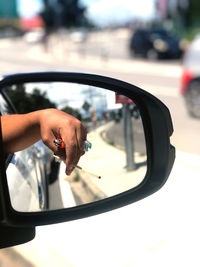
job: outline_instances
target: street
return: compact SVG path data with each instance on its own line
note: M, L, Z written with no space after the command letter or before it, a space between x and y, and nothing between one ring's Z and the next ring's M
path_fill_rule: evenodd
M199 229L200 221L198 214L200 199L199 195L200 181L200 146L199 141L200 121L190 118L187 114L184 101L179 93L179 87L181 72L181 61L172 61L148 62L141 59L129 59L127 54L123 57L123 47L120 48L120 54L118 58L116 50L109 59L95 52L95 47L85 51L84 56L77 52L75 46L71 48L72 53L65 54L63 50L58 53L51 51L46 54L40 44L33 46L18 39L14 42L3 40L0 44L0 74L4 75L13 73L39 71L71 71L100 74L120 79L138 86L152 93L165 103L170 110L174 126L174 133L171 139L177 150L177 159L169 179L164 187L157 193L141 201L117 210L93 217L62 224L38 227L36 237L32 242L15 247L15 250L36 266L65 266L86 267L114 266L118 267L131 266L152 266L157 267L164 266L199 266L199 243L200 233ZM91 43L87 46L92 48ZM124 43L119 42L119 46Z

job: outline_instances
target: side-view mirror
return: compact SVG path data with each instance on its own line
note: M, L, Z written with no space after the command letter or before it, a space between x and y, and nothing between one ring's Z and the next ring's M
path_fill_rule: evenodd
M16 107L18 113L23 113L39 109L54 107L75 116L85 124L88 132L87 139L92 144L92 148L82 156L77 167L70 176L66 176L64 169L64 164L56 159L51 151L40 141L29 148L11 155L4 155L2 137L0 136L0 226L1 233L0 247L4 247L22 243L31 240L34 236L36 226L68 221L86 217L118 208L142 199L154 193L164 185L171 171L175 157L175 149L170 143L170 137L174 131L169 111L163 103L147 92L135 86L116 79L90 74L50 72L46 73L32 73L12 75L6 77L0 81L0 93L7 104L0 108L1 114L5 114L6 107L13 112ZM17 97L21 97L21 101Z

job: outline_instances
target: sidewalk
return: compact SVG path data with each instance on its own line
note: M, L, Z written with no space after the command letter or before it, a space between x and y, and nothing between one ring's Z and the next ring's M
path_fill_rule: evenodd
M141 183L145 176L146 170L146 156L140 156L136 152L135 159L136 165L140 166L132 171L127 171L125 167L126 163L126 159L125 152L119 149L114 146L108 144L102 137L102 133L112 126L113 122L110 122L97 128L89 133L87 138L92 144L92 149L88 152L80 159L79 164L83 169L88 171L89 173L93 173L102 178L100 179L96 178L96 177L86 173L87 172L79 171L80 176L84 179L85 183L91 187L93 185L101 190L107 197L115 195L137 186Z
M86 153L80 160L78 164L83 170L75 169L70 176L66 176L65 171L65 164L61 163L59 175L59 182L62 199L63 207L73 207L74 205L78 205L96 201L115 195L135 187L141 183L144 178L147 169L146 164L146 155L141 155L136 152L135 155L135 161L136 169L132 171L127 171L125 167L126 163L126 158L125 151L120 148L110 145L108 140L106 140L105 134L109 128L113 125L114 121L112 121L100 126L88 133L87 139L92 143L92 149Z
M50 52L45 52L41 45L36 45L28 50L27 56L33 60L40 61L46 63L53 63L54 65L55 60L60 63L64 63L68 66L77 67L81 65L85 67L91 68L95 71L101 69L101 70L106 68L107 71L113 71L123 73L130 73L139 74L143 73L145 67L145 73L150 75L153 77L158 77L158 75L168 77L170 78L175 77L180 77L182 73L182 69L180 65L169 66L164 62L150 62L143 60L139 59L129 59L107 58L106 61L103 57L87 54L81 54L79 50L75 51L66 52L63 47L67 47L67 43L62 47L58 46L53 48L48 51ZM159 63L159 68L157 67Z

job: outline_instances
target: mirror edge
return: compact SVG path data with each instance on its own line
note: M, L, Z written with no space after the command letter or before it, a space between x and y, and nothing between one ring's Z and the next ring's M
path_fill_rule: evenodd
M143 182L137 187L115 196L96 202L87 204L77 207L64 209L60 210L28 213L16 212L11 208L7 186L5 176L6 178L5 172L0 178L2 178L0 182L1 196L1 205L3 202L3 221L11 225L32 227L33 226L49 224L63 222L82 218L94 215L121 207L144 198L157 191L165 183L170 172L175 158L175 150L170 144L169 137L171 130L169 130L171 118L169 111L161 112L161 102L156 98L150 94L135 86L115 79L97 75L73 73L73 79L78 79L74 82L83 82L81 79L85 78L84 82L87 82L90 77L92 77L92 83L95 84L95 79L97 79L99 85L99 79L102 77L104 86L107 84L107 86L113 85L112 92L118 83L118 89L123 86L125 89L125 95L132 98L135 91L137 93L135 97L139 102L144 104L144 108L148 106L147 112L150 116L143 116L143 121L148 121L147 124L151 126L152 132L147 134L152 135L148 141L153 139L157 136L157 132L161 131L161 137L165 136L166 145L159 155L155 155L154 147L159 147L154 143L152 148L147 141L147 148L151 151L147 173ZM18 77L21 79L30 79L27 81L32 82L31 77L38 80L40 76L37 72L35 75L32 73L31 75L27 74L23 74L11 76L0 82L0 86L10 83ZM156 112L157 114L163 122L163 127L159 125L158 129L154 132L156 123L156 119L151 114ZM72 73L58 73L57 79L62 78L66 81L68 74L70 78ZM164 159L168 164L160 166L159 161L161 155L164 155ZM42 81L50 74L44 72L41 76ZM3 150L2 138L1 140L1 147ZM154 184L151 182L158 181ZM3 168L1 165L1 172ZM166 134L166 129L168 130Z

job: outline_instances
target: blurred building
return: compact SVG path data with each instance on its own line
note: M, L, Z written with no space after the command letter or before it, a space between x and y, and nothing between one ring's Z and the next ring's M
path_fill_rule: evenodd
M160 18L162 19L173 18L173 19L177 18L178 15L179 19L181 17L185 17L189 7L189 0L158 0L156 1L156 5Z
M200 1L196 0L156 0L157 17L160 21L171 20L175 26L184 29L191 27L200 27Z
M17 0L0 0L0 28L1 28L9 26L17 27L18 23L18 20L19 16L17 10Z
M191 6L193 5L193 1L196 1L194 0L157 0L156 3L157 15L157 19L163 22L171 22L171 27L180 33L184 31L189 25L189 14L191 11Z
M162 20L167 18L168 6L168 0L157 0L156 3L157 14L157 18L160 18L158 19Z

